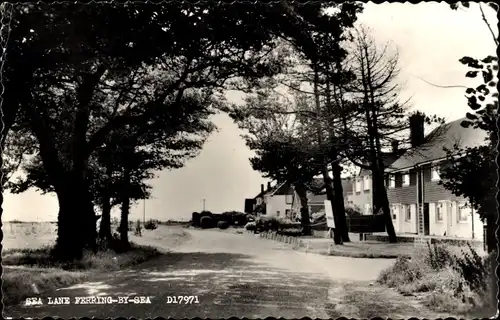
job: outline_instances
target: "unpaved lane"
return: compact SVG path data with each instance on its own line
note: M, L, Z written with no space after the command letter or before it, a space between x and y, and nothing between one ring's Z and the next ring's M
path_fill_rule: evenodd
M134 268L96 277L90 282L57 291L44 296L70 296L72 303L77 296L150 296L151 304L73 305L62 306L46 305L36 307L19 306L5 310L5 315L15 317L42 317L47 316L67 318L71 317L94 316L101 318L124 316L137 318L170 317L176 318L193 317L225 318L234 317L263 318L268 316L290 318L336 318L340 316L370 318L377 316L399 318L414 316L433 318L437 315L427 312L419 305L398 295L386 288L370 285L382 269L390 264L391 260L359 259L340 257L328 257L292 251L283 244L261 239L249 234L239 235L213 230L187 230L190 235L188 240L178 245L172 252ZM197 296L199 304L168 304L170 297L180 295ZM160 237L154 238L145 237L135 241L165 249ZM363 306L364 300L372 302L368 311ZM360 300L353 299L357 296L364 297Z

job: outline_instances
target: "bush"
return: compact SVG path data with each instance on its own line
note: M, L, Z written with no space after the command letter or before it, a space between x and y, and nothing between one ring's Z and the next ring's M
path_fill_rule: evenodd
M396 260L395 264L381 273L377 281L397 289L400 293L409 294L420 292L427 293L424 303L436 311L454 313L458 312L462 313L474 308L487 306L489 300L488 293L491 289L488 285L492 268L490 262L496 258L491 258L492 255L482 258L469 243L467 249L455 255L449 246L441 244L433 244L422 250L415 253L411 258L401 257Z
M249 222L245 225L245 229L249 231L252 231L256 230L256 223L254 222Z
M200 224L201 228L205 229L208 228L212 228L213 226L213 219L209 216L202 216L200 220Z
M346 216L361 216L362 214L358 208L348 207L345 209Z
M148 230L153 230L157 229L158 225L158 222L154 220L151 219L145 222L147 223L144 224L144 228Z
M133 221L128 221L128 231L133 231L134 229L134 225Z
M193 211L192 216L191 222L193 227L199 227L200 225L200 213L196 212L194 212Z
M229 223L226 221L219 221L217 225L219 229L227 229L229 227Z

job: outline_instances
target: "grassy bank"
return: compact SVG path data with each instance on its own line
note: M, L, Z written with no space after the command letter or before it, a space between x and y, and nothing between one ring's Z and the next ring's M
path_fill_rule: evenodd
M65 263L56 262L50 255L50 247L47 246L39 249L12 249L2 252L2 263L4 267L4 272L2 276L4 302L6 306L22 302L25 298L36 296L45 291L49 291L84 281L94 272L107 272L135 265L159 256L161 252L151 247L133 245L130 251L123 253L117 253L111 250L96 253L86 252L81 260Z
M394 265L381 273L378 282L394 288L402 294L417 297L427 306L436 311L459 315L472 315L479 310L485 310L490 308L491 294L496 288L492 289L493 265L496 256L492 254L487 256L481 255L471 246L462 247L460 251L443 244L434 244L415 252L409 257L399 257Z

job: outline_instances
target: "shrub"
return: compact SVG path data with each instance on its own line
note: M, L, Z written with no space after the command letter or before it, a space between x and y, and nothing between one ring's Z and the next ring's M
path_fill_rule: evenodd
M191 222L193 227L199 227L200 225L200 213L196 212L194 212L193 211L192 216Z
M204 229L213 227L213 219L209 216L202 216L200 220L200 224L201 228L205 228Z
M427 250L428 248L427 254L425 258L425 262L434 270L438 271L443 269L448 266L453 265L454 263L455 256L449 251L445 245L435 243L433 244L427 243Z
M133 221L128 221L128 231L133 231L134 229L134 225Z
M362 214L359 209L359 208L355 207L357 208L351 207L346 207L345 210L346 216L361 216Z
M219 221L217 225L219 229L227 229L229 227L229 223L226 221Z
M475 307L484 308L491 300L487 296L491 289L488 284L493 266L489 263L497 257L493 255L482 258L469 243L468 250L464 250L459 254L454 254L450 246L434 244L421 251L417 251L411 258L402 257L397 259L394 265L382 272L378 278L379 282L395 288L402 293L427 292L424 303L437 311L444 312L463 313Z
M154 220L151 219L145 222L147 223L144 224L144 228L148 230L153 230L157 229L158 225L158 222Z
M462 255L455 258L456 260L453 266L455 270L461 274L466 282L472 290L479 291L484 291L487 286L487 282L489 272L489 268L488 263L491 263L487 257L483 259L469 243L467 243L468 251L462 250Z
M249 231L252 231L256 230L256 223L254 222L249 222L245 225L245 229Z

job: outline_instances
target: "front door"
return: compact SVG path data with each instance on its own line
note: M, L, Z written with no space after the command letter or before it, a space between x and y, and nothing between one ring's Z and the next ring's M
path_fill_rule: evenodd
M424 223L424 235L429 235L430 233L429 208L429 203L424 203L423 221Z

